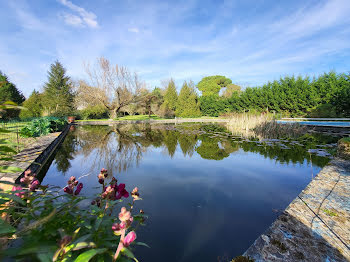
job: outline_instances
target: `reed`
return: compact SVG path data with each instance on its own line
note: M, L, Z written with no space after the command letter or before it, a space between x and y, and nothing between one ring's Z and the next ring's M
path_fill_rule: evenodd
M262 114L258 115L252 114L235 114L231 116L228 126L231 132L236 134L240 134L246 137L274 138L289 137L294 138L302 135L307 132L307 127L301 125L297 123L283 124L276 122L274 116L271 114Z

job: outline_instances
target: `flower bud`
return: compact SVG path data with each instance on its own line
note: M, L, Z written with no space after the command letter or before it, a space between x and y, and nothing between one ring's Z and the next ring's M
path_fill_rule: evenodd
M133 231L132 231L128 233L125 237L123 241L123 243L124 247L128 247L136 238L136 233Z

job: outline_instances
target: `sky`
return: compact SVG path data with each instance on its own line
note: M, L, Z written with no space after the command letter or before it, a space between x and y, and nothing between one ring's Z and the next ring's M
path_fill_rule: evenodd
M224 75L243 87L259 85L286 75L307 75L311 77L332 70L339 72L350 72L350 0L296 0L292 1L272 0L233 0L229 1L187 0L168 1L124 0L0 0L0 70L28 97L34 89L41 90L47 78L47 72L54 61L59 60L67 70L67 74L75 80L87 78L83 64L96 62L97 58L103 56L113 64L123 65L136 72L147 83L148 87L161 86L162 80L174 78L179 90L184 80L193 80L196 84L203 76L216 75Z

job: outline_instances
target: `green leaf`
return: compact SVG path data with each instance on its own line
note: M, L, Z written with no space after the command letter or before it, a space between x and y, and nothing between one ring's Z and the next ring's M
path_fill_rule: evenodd
M21 172L22 170L21 168L10 166L0 166L0 173L12 173Z
M138 262L138 261L132 252L128 249L124 247L124 248L121 249L121 252L128 257L132 259L133 259Z
M89 260L95 256L95 255L100 254L101 254L107 251L107 249L105 248L102 248L98 249L93 249L86 251L78 256L75 260L75 262L84 262L91 261Z
M16 229L2 219L0 219L0 236L3 235L13 234L16 230Z
M132 242L136 245L144 246L150 248L150 246L145 243L141 242Z

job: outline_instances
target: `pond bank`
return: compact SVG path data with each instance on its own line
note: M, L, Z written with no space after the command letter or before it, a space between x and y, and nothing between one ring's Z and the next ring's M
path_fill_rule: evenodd
M203 123L228 123L230 119L218 118L219 119L211 118L206 119L204 118L178 118L176 119L155 120L149 119L151 120L114 120L98 121L100 120L92 121L88 121L80 120L82 121L77 121L76 124L81 125L103 125L118 124L123 123L130 124L151 123Z
M253 258L256 262L263 261L282 261L286 262L299 261L350 261L350 162L337 158L330 162L291 203L270 227L267 231L262 234L243 255Z
M69 125L61 132L51 133L45 136L38 137L35 142L30 145L13 157L14 161L7 163L10 166L20 167L23 171L14 173L0 173L0 180L9 182L13 183L17 182L26 169L31 169L33 173L38 173L42 167L53 153L58 146L64 139L68 132L71 125Z

